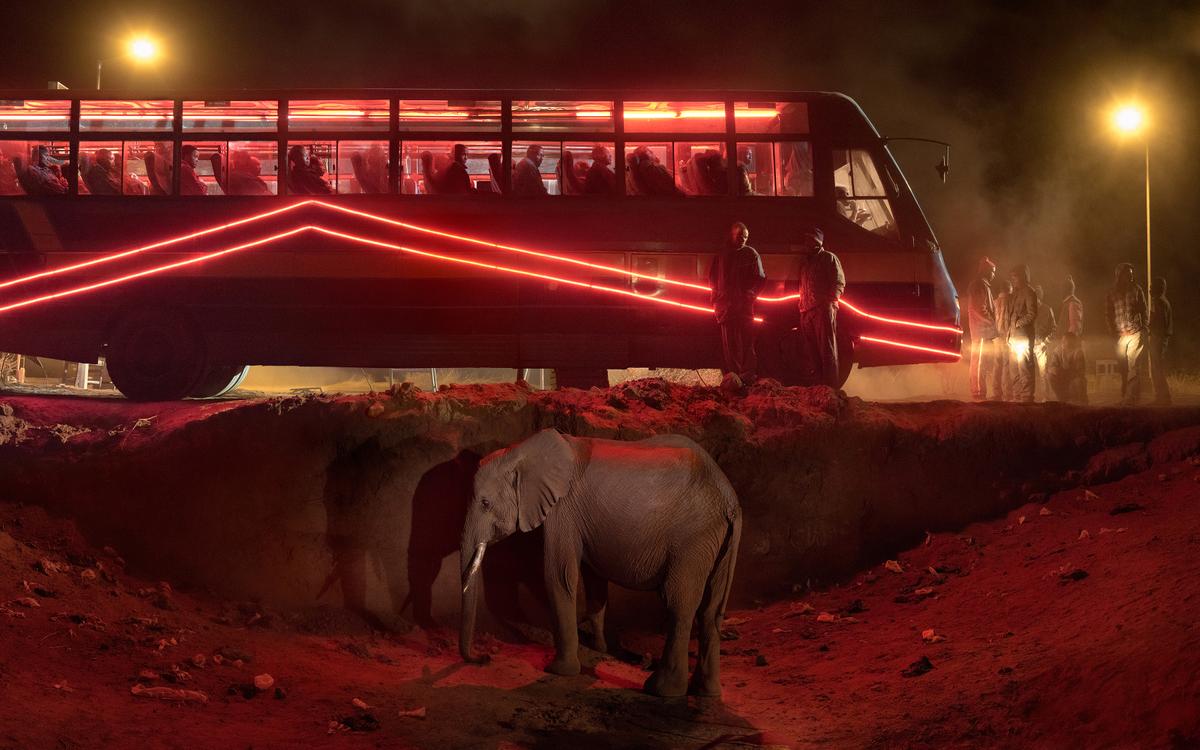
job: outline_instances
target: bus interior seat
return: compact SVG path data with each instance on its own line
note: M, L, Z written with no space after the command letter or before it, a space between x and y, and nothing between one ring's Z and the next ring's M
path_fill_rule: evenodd
M573 153L569 151L563 151L558 167L558 175L561 192L565 195L579 195L584 192L583 185L580 179Z
M489 167L490 179L490 191L496 194L502 194L503 192L501 176L503 172L503 161L500 153L493 152L489 154L487 158Z
M439 192L437 184L437 177L434 166L434 157L431 151L423 151L419 156L422 172L424 192L428 194L435 194Z
M223 166L224 161L221 153L218 149L211 156L209 160L212 166L214 177L223 194L229 194Z
M157 177L157 154L152 150L147 150L142 157L146 172L146 179L149 183L150 193L156 195L170 195L170 186L164 186L159 184Z

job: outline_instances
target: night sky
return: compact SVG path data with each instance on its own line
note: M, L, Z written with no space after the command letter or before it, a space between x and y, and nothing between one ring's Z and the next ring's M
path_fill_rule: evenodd
M951 272L963 289L979 254L997 257L1003 269L1027 260L1054 300L1065 272L1082 282L1092 333L1099 331L1102 294L1116 260L1133 260L1144 278L1144 232L1141 145L1115 140L1103 118L1114 100L1137 96L1151 108L1155 273L1168 278L1182 339L1192 339L1199 306L1188 298L1200 277L1195 237L1199 180L1196 94L1200 91L1200 6L1149 0L1138 2L928 2L752 3L447 0L435 2L367 0L268 2L261 0L69 2L7 3L0 55L0 87L42 87L53 78L82 89L94 86L95 60L117 56L121 41L134 31L147 30L159 36L170 57L152 71L115 60L106 65L106 87L183 93L184 89L263 87L672 87L837 90L856 98L883 134L933 137L953 142L951 181L943 187L932 168L941 154L933 147L903 144L893 147L943 244ZM1194 368L1200 364L1195 345L1180 339L1181 357Z

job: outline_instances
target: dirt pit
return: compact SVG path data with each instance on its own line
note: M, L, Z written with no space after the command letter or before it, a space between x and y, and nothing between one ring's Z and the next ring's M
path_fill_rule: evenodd
M404 389L376 396L138 405L106 400L6 398L0 417L0 465L6 488L0 524L0 747L644 747L1193 746L1200 738L1196 557L1200 528L1200 415L1191 410L1114 410L955 404L873 405L821 390L760 388L742 396L644 381L602 391L533 394L520 388L476 387L427 394ZM470 458L545 427L625 439L666 431L687 433L706 446L730 476L746 511L746 530L723 658L724 700L656 700L638 692L662 639L621 608L650 606L639 600L613 601L621 643L609 657L584 649L585 673L574 679L547 676L548 636L538 623L535 584L511 583L537 563L537 547L515 551L485 585L490 603L514 597L529 624L484 624L479 644L493 655L484 668L459 663L454 633L457 566L455 516ZM380 445L378 490L358 508L331 511L324 499L327 470L339 447L372 438Z

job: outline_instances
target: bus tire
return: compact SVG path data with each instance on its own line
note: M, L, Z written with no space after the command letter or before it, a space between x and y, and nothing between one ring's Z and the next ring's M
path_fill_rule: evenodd
M237 388L246 378L250 370L250 366L222 365L208 366L188 396L195 398L210 398L223 395Z
M191 395L205 371L205 348L203 338L188 318L181 312L163 308L142 308L129 311L122 315L112 327L105 350L106 363L113 383L126 398L133 401L160 401L179 400Z

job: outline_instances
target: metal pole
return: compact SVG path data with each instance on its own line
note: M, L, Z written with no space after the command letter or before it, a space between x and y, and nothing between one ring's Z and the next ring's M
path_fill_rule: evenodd
M1146 292L1149 297L1152 280L1151 255L1151 214L1150 191L1150 158L1149 140L1148 135L1145 142L1145 200L1146 222L1146 249L1147 271L1147 283Z
M98 59L96 69L96 88L98 91L101 90L101 83L102 67L103 61Z

